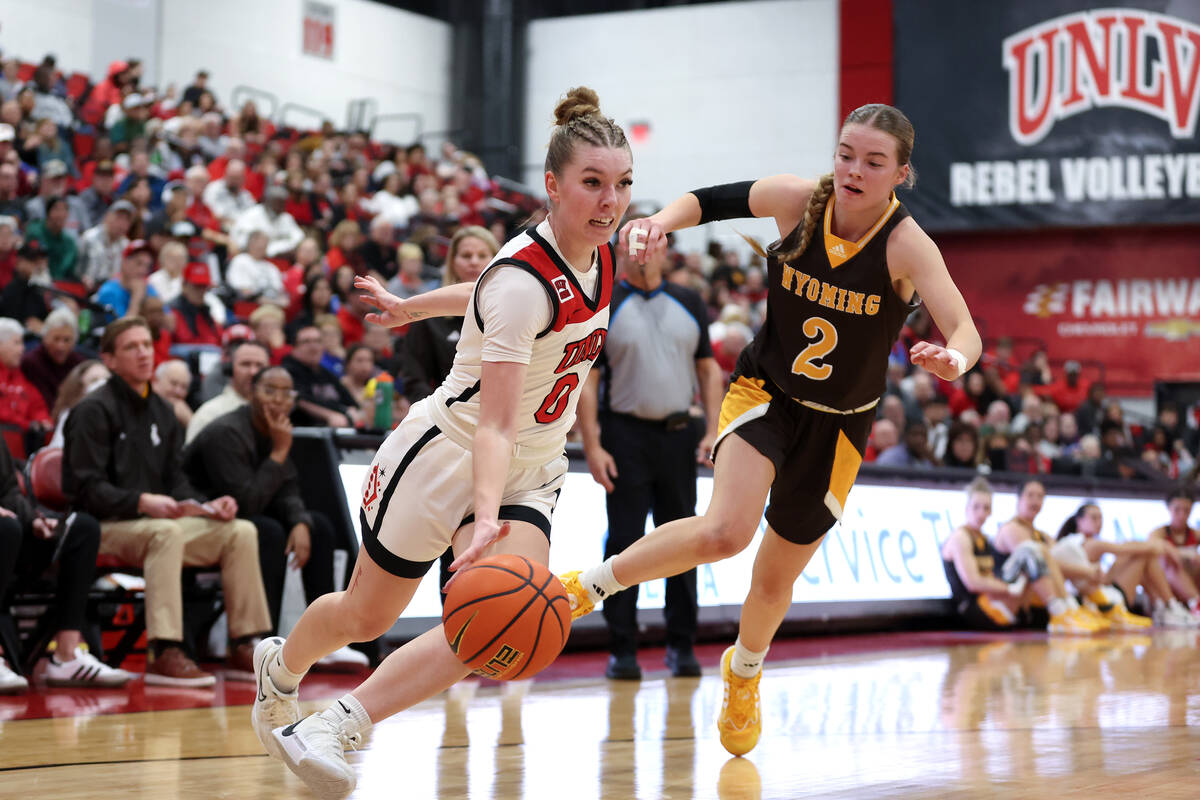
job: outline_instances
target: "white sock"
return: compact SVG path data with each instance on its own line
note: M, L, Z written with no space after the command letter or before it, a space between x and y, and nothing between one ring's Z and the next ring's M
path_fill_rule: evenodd
M1057 617L1072 610L1067 598L1053 597L1047 602L1047 610L1052 617Z
M351 694L346 694L320 714L322 716L340 726L343 731L351 734L355 733L366 734L371 728L373 724L369 716L359 701Z
M1188 601L1187 606L1191 611L1195 612L1200 606L1200 596L1197 596Z
M734 652L731 659L731 671L739 677L746 679L752 678L760 672L769 647L759 652L750 651L742 644L739 637L734 646Z
M607 559L600 565L582 571L580 575L581 584L587 592L593 604L601 603L606 597L628 588L614 578L612 563L615 556Z
M295 691L305 674L297 674L289 670L282 660L281 649L275 655L268 664L268 675L275 686L280 692L287 694Z

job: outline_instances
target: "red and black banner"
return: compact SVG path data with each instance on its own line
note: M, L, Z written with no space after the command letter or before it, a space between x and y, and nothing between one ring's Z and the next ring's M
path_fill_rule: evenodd
M1041 0L1037 2L962 2L958 0L895 0L895 103L910 117L917 131L913 162L919 173L918 186L903 199L923 228L938 231L1053 226L1098 226L1200 222L1200 141L1196 124L1200 107L1200 2L1129 0L1120 7L1100 8L1080 0Z

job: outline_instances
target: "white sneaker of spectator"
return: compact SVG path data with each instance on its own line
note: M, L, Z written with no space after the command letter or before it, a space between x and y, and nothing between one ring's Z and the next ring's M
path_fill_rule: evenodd
M51 657L44 676L47 685L54 687L113 688L122 687L132 679L133 675L123 670L109 667L82 647L76 647L72 661L60 663L55 656Z
M4 658L0 656L0 694L10 694L19 693L27 691L29 685L27 679L19 675L10 668Z
M342 671L355 672L369 667L369 660L366 655L348 646L345 646L322 658L314 665L314 669L321 671Z

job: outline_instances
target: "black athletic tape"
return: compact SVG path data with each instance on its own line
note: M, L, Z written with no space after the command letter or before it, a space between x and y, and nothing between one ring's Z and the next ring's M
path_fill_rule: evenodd
M749 202L749 194L754 181L745 181L741 182L711 186L691 191L698 199L701 211L700 224L718 220L745 218L752 217Z

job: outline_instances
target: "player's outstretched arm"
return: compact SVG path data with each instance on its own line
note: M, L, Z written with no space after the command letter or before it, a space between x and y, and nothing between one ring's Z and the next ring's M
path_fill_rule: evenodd
M901 223L889 239L887 257L892 278L909 280L930 311L936 326L947 336L947 345L943 347L927 342L919 342L911 348L910 357L912 363L946 380L955 380L977 362L982 352L982 342L965 301L950 275L938 248L929 236L910 218Z
M354 284L356 288L364 290L363 300L379 311L365 316L366 322L392 327L399 327L424 318L442 316L464 316L474 287L474 283L461 283L443 287L403 300L388 292L378 280L369 276L360 276L355 278Z
M666 233L717 220L756 217L774 217L783 236L803 218L806 205L815 185L813 181L788 174L782 174L756 180L705 187L684 194L650 217L629 221L620 232L620 247L640 263L666 249Z

